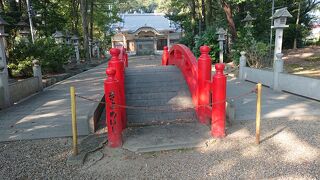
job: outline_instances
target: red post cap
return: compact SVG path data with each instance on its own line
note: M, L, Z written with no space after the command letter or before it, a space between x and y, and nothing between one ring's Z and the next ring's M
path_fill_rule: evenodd
M201 54L209 54L210 50L210 47L209 47L205 45L203 46L201 46L200 49Z
M223 69L224 71L225 65L222 63L218 63L216 64L215 65L216 73L219 74L223 74Z
M166 51L169 49L167 48L169 47L165 46L162 48Z
M117 48L111 48L110 51L111 56L114 57L118 57L120 53L120 50Z

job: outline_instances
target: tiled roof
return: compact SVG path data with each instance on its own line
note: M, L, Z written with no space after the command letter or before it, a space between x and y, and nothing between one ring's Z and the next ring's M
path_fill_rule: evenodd
M123 22L118 23L116 26L121 28L121 31L126 31L133 32L137 30L138 28L143 27L151 27L157 30L157 31L170 30L175 30L176 28L173 23L170 23L170 20L166 18L164 14L156 13L145 13L141 14L120 14L120 16L123 21Z
M292 17L292 16L287 9L287 7L283 7L285 8L277 9L274 14L271 18L272 19L278 18L281 17Z

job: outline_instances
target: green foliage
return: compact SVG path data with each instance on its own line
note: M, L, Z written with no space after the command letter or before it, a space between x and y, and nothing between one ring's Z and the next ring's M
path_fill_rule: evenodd
M66 45L62 45L56 44L52 38L40 38L35 41L35 43L33 44L25 41L21 41L12 48L9 52L10 57L8 67L10 71L12 76L22 76L27 77L32 75L32 60L37 59L39 60L42 67L43 72L47 73L64 72L63 66L69 59L72 53L74 52L72 48Z
M200 47L204 45L205 45L209 46L211 50L209 54L212 60L212 62L218 62L219 59L218 59L217 55L219 51L219 48L217 38L215 34L216 31L214 30L207 30L200 36L196 36L195 39L195 45L193 49L193 51L196 57L199 57L200 55Z
M231 51L233 61L235 64L239 64L240 52L245 50L247 59L247 64L252 67L259 68L263 66L266 62L268 59L268 54L269 46L265 43L260 41L256 41L256 40L251 33L251 29L246 29L246 28L239 32L237 41L234 43L232 53Z

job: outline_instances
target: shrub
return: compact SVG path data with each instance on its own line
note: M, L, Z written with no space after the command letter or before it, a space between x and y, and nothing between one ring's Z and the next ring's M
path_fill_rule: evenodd
M14 46L9 52L9 58L10 56L8 67L10 71L12 76L21 76L25 77L32 76L32 59L38 59L42 67L43 73L51 73L62 72L64 71L63 66L69 59L74 51L73 51L72 47L65 45L56 44L54 39L50 38L40 38L36 40L34 44L25 41L21 41Z
M195 39L195 45L193 49L193 52L197 58L198 57L200 56L200 47L204 45L205 45L209 46L211 50L209 54L212 60L212 62L216 62L219 60L217 56L219 51L219 47L216 35L215 33L216 31L212 29L208 30L207 30L200 36L196 36Z
M262 42L257 42L250 32L248 32L248 28L247 30L241 31L239 32L237 41L234 43L231 52L232 59L235 64L239 64L240 52L245 50L247 59L247 64L251 67L260 68L264 65L267 59L269 47L266 43Z

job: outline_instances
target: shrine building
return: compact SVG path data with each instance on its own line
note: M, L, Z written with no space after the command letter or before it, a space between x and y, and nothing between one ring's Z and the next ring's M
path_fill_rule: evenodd
M112 26L116 33L111 39L112 43L112 47L124 46L128 52L132 53L136 53L138 55L145 55L156 54L162 51L164 46L169 46L169 47L178 42L181 37L182 33L180 28L170 20L166 18L164 14L156 13L147 13L139 14L136 13L132 14L120 14L122 21Z

